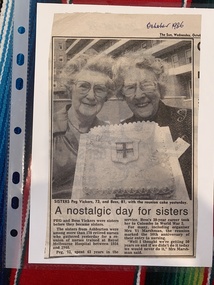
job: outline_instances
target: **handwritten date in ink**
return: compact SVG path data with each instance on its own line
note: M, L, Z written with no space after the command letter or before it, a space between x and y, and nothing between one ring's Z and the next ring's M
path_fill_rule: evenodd
M146 26L147 26L147 29L161 29L171 27L173 29L179 29L184 27L184 23L182 20L181 22L165 23L162 22L160 23L155 22L155 23L148 22Z

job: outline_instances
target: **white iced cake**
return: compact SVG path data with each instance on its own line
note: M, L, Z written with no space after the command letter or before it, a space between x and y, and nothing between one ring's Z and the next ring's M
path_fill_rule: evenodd
M133 123L98 127L94 128L87 134L83 135L80 141L78 157L75 177L77 188L74 192L79 191L78 197L91 199L95 198L106 199L110 198L113 199L167 199L173 196L176 189L175 184L175 180L170 158L173 154L174 147L170 131L168 127L159 127L155 122L139 122Z

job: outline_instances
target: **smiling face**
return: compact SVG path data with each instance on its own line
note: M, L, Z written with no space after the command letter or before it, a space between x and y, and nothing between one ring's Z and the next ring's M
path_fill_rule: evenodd
M124 79L124 85L122 89L122 92L125 97L127 104L134 114L139 120L152 119L157 112L159 104L160 98L160 94L158 88L156 75L152 71L145 69L134 68L130 68L125 74Z
M85 118L90 117L95 117L101 110L106 99L108 94L108 90L106 86L109 79L109 77L99 72L88 70L83 70L78 73L76 78L76 82L73 86L72 93L72 107L79 117L83 117Z

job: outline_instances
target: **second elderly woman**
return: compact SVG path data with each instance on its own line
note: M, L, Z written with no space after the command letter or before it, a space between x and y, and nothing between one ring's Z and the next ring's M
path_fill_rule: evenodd
M192 165L192 117L190 109L180 108L176 108L166 105L162 100L164 97L166 90L166 76L164 64L161 59L158 59L152 56L145 55L140 51L135 52L130 52L120 57L117 61L115 68L115 80L118 91L118 95L123 97L134 115L122 122L124 123L130 123L140 121L155 121L160 127L168 126L171 132L173 141L175 141L180 137L190 145L186 151L180 156L179 161L189 196L191 199L191 187Z
M56 113L53 117L53 140L52 183L52 198L71 198L72 188L74 177L77 155L80 135L87 132L92 128L99 125L105 125L105 122L101 121L97 118L97 115L101 110L105 102L112 93L113 89L112 72L112 62L110 58L104 55L93 55L89 54L83 54L78 57L67 62L61 75L62 81L70 94L72 103L68 105L62 110Z

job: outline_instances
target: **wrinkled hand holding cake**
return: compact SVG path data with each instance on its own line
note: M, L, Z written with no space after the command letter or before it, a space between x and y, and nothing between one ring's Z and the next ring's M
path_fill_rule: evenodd
M88 133L81 136L78 155L72 198L107 199L179 199L177 192L186 193L186 188L178 161L178 157L185 151L188 146L183 144L180 138L178 142L173 142L170 131L168 127L159 127L157 123L151 122L138 122L134 123L97 127L93 129Z

